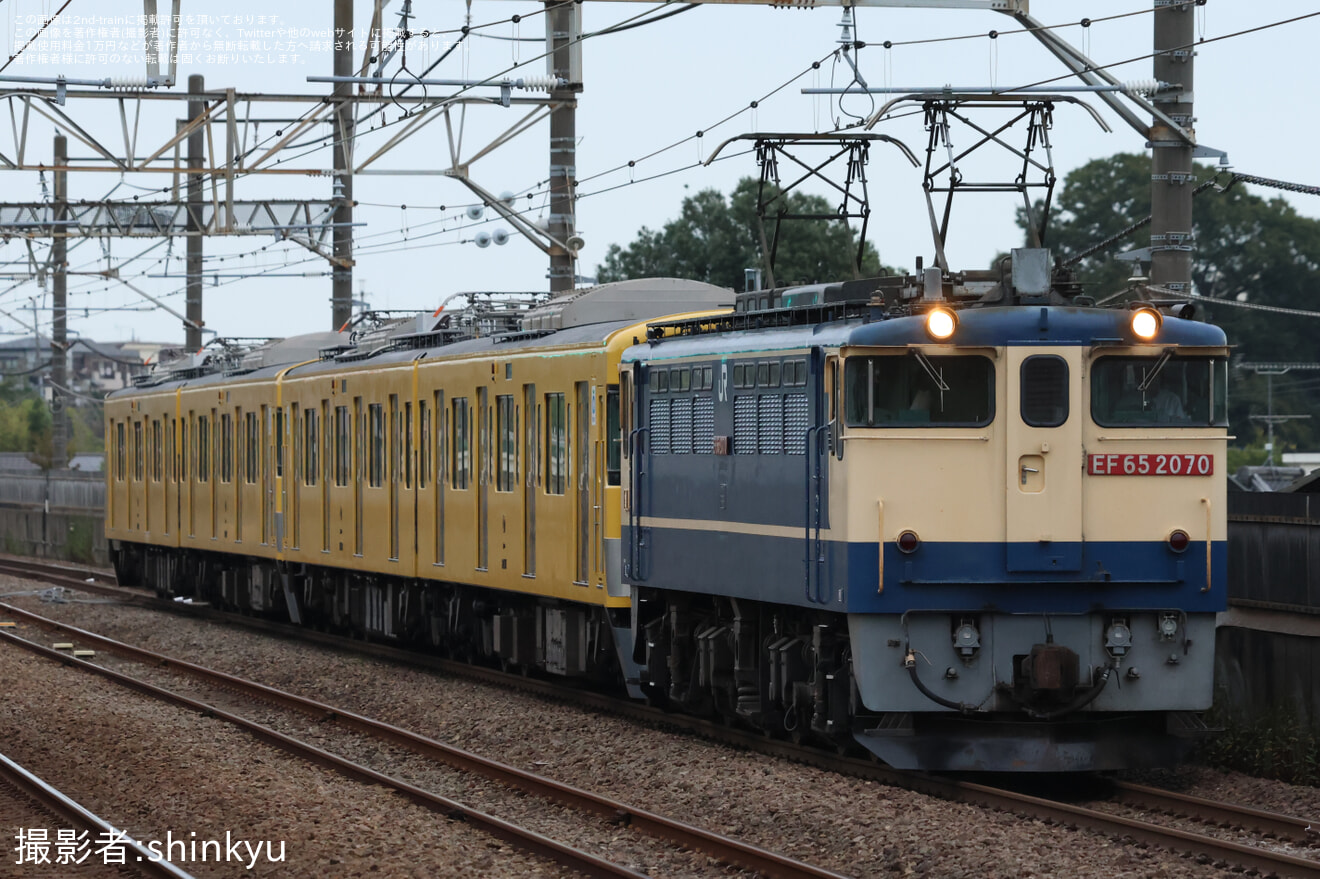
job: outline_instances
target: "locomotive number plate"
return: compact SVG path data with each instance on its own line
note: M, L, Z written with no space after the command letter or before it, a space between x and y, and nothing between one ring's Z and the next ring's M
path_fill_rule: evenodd
M1110 475L1169 476L1207 476L1213 474L1213 456L1209 454L1145 453L1122 453L1118 454L1089 454L1088 459L1088 474L1093 476Z

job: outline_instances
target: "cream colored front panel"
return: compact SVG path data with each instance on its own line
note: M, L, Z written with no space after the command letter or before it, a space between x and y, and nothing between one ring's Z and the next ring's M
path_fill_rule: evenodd
M1082 425L1088 416L1082 403L1082 349L1078 347L1014 347L1006 348L1003 366L1007 381L1006 408L999 415L1006 435L1005 539L1008 544L1008 569L1012 571L1078 571L1081 563L1082 519L1081 511L1083 470ZM1023 417L1023 364L1032 358L1059 358L1067 367L1067 419L1056 425L1048 417L1033 425Z

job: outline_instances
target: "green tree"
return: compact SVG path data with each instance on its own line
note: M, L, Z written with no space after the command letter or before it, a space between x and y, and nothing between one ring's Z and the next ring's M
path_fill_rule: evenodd
M1283 198L1263 198L1239 183L1223 191L1207 189L1194 200L1193 288L1201 295L1238 303L1320 311L1320 221L1300 216ZM1120 154L1085 164L1065 177L1045 239L1056 260L1067 260L1150 214L1150 159L1144 155ZM1313 338L1320 327L1318 319L1201 302L1202 314L1225 329L1239 361L1319 361L1320 355ZM1088 293L1100 299L1124 289L1133 263L1116 260L1113 254L1147 245L1149 232L1144 228L1107 250L1082 260L1077 268ZM1262 439L1250 415L1266 413L1265 379L1236 369L1230 377L1230 420L1241 442ZM1320 414L1320 389L1301 377L1274 379L1274 413ZM1319 417L1289 422L1275 431L1281 446L1315 449L1320 431ZM1200 183L1215 177L1216 169L1199 165L1195 172ZM1018 223L1025 230L1025 217L1019 212Z
M706 189L684 199L678 217L657 231L644 227L628 247L612 244L596 271L600 283L643 277L680 277L743 290L745 268L765 267L756 213L758 181L748 176L739 182L728 200L716 189ZM782 223L774 271L776 284L820 283L852 278L858 239L844 222L795 220ZM788 213L830 213L833 209L824 197L794 191L785 198ZM874 247L867 241L862 260L861 275L871 276L891 271L882 267ZM773 233L773 221L766 220L767 243Z

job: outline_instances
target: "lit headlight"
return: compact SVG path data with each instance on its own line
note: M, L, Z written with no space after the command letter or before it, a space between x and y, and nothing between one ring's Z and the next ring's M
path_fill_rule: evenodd
M940 341L950 338L956 329L958 321L955 313L951 310L943 308L935 308L928 313L926 319L926 330L933 339Z
M1159 331L1162 324L1162 315L1155 308L1143 307L1134 311L1131 320L1131 326L1133 334L1143 341L1151 341Z

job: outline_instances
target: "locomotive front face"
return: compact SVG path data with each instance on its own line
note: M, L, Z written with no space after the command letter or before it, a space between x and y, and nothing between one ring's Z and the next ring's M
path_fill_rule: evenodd
M1031 310L1029 326L1012 326L1022 310L1001 317L1009 336L992 345L991 314L966 314L951 344L841 349L842 458L832 462L832 525L847 534L839 568L846 567L850 638L857 686L866 708L890 716L858 738L894 765L954 769L1008 768L1097 769L1143 761L1169 762L1169 718L1211 707L1215 612L1224 608L1226 351L1196 339L1170 342L1170 320L1152 344L1099 331L1084 311ZM912 735L913 718L994 717L1005 721L991 747L983 734ZM1115 718L1111 747L1069 740L1070 724Z

